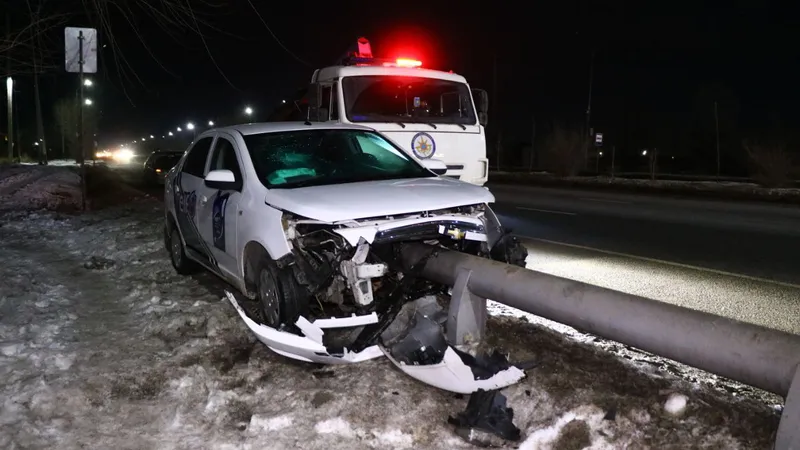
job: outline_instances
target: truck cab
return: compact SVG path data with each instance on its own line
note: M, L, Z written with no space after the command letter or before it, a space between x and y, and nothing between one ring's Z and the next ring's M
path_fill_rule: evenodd
M419 160L436 159L444 162L447 167L446 176L482 186L488 179L488 160L486 156L485 126L487 121L488 97L485 91L471 89L464 77L454 73L424 68L421 61L403 58L388 60L373 58L369 43L364 37L358 40L359 50L343 60L342 64L318 69L313 74L309 88L301 102L292 106L308 120L314 122L334 121L339 123L365 125L380 132Z

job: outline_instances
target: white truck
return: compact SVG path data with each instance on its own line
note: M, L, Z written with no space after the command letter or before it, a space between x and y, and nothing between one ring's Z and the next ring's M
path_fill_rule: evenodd
M378 131L419 160L438 159L447 165L446 176L482 186L488 179L488 160L486 156L485 128L488 115L488 96L485 91L471 88L463 76L449 72L423 68L422 61L405 58L390 60L374 58L368 40L360 37L357 50L338 65L317 69L314 73L302 104L295 104L306 120L314 122L332 121L344 124L356 124L366 126Z

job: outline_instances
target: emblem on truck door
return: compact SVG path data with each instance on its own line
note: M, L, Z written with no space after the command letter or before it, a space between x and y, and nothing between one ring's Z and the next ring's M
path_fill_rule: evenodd
M429 134L424 132L420 132L413 136L411 143L412 150L417 157L421 159L426 159L430 158L434 155L436 148L435 142Z

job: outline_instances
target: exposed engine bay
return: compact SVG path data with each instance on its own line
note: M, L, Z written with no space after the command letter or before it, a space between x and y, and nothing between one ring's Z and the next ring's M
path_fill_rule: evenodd
M286 279L281 294L287 304L296 305L295 314L276 328L264 325L259 318L245 312L231 296L231 301L259 339L276 352L299 360L330 364L352 363L384 355L410 376L443 389L464 393L501 388L519 381L525 374L497 353L490 357L483 354L478 342L447 342L448 307L453 289L416 276L415 268L404 268L400 256L402 245L416 241L524 267L527 251L520 242L503 229L493 211L486 205L472 205L443 210L423 212L399 216L361 219L332 224L297 217L284 212L283 229L293 251L277 261L278 268Z

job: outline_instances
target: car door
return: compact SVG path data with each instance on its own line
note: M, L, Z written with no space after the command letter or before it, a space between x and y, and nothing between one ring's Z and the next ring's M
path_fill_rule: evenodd
M185 160L175 178L173 189L177 223L188 250L206 262L212 262L211 253L206 249L197 226L198 192L204 185L204 178L210 151L214 136L200 138L189 150Z
M200 197L198 216L198 229L222 273L232 279L236 279L237 269L237 221L242 193L241 187L235 190L218 190L204 185L198 189ZM243 187L243 177L241 167L241 162L234 139L225 133L220 133L214 143L209 164L208 171L217 170L229 170L233 173L236 180Z

